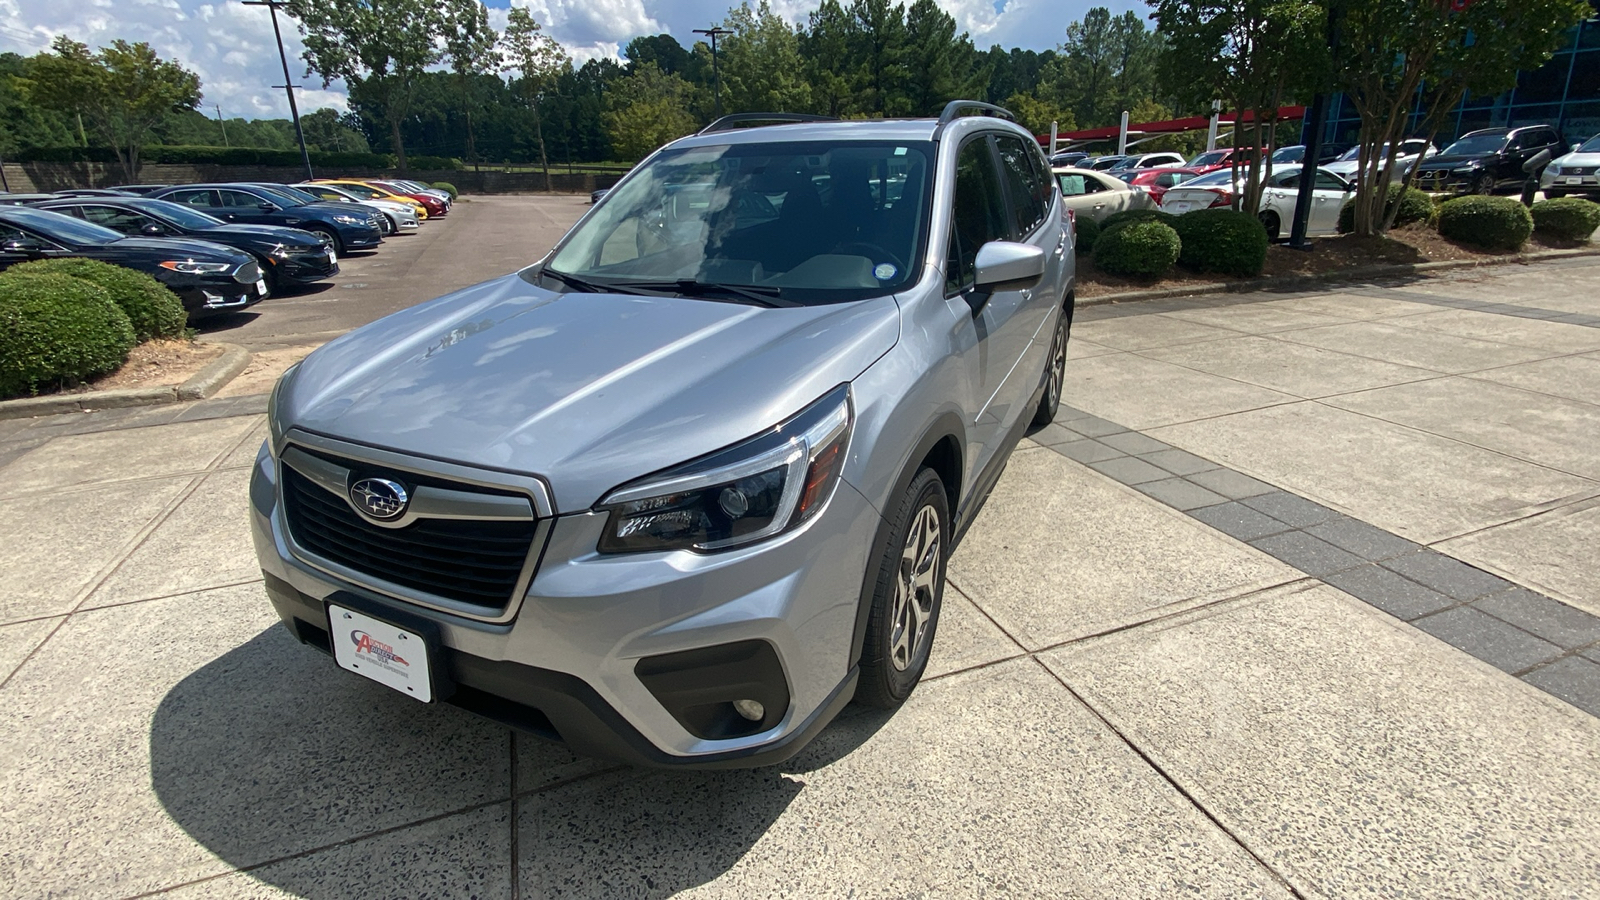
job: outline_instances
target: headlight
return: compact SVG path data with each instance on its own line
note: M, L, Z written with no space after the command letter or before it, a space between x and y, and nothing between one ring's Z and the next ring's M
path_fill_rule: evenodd
M272 248L267 255L276 259L286 259L291 255L291 251L284 245L280 243Z
M342 214L336 214L331 217L335 222L347 225L361 225L370 224L370 219L366 217L359 217Z
M1556 176L1562 174L1562 166L1553 164L1547 167L1546 172L1551 175Z
M1452 169L1452 174L1470 174L1480 168L1481 164L1475 162L1464 166Z
M215 274L227 272L234 267L229 263L198 262L191 260L169 260L158 263L161 267L184 274Z
M842 470L852 422L848 387L843 384L784 423L740 444L612 492L597 507L611 514L598 548L603 553L678 550L710 551L740 545L776 535L805 522L824 506Z

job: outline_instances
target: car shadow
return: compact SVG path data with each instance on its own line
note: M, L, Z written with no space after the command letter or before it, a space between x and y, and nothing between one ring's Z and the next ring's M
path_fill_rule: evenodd
M262 314L252 309L235 312L222 312L191 319L189 326L204 334L231 331L245 326L256 320Z
M235 868L255 867L250 876L304 898L344 898L362 887L315 865L261 864L508 796L507 729L446 705L424 707L382 687L339 672L328 657L297 642L277 624L182 679L159 703L150 728L151 783L165 811L195 840ZM837 761L861 746L888 720L888 714L851 708L797 756L779 766L750 770L695 772L640 770L572 759L563 747L517 735L523 877L581 895L667 896L717 878L743 858L805 788L798 776ZM409 874L402 868L360 876L402 891ZM482 844L509 840L509 835L479 835Z

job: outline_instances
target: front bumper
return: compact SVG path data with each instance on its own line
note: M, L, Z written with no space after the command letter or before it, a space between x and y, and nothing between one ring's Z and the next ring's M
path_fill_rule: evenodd
M267 297L268 293L264 284L241 284L229 278L167 285L179 298L182 305L191 317L224 312L234 312L256 304Z
M382 243L381 228L376 225L354 226L337 223L333 225L337 231L346 251L372 248Z
M1560 175L1553 174L1548 167L1541 177L1541 189L1547 192L1554 190L1563 192L1582 193L1593 193L1600 192L1600 167L1583 167L1577 171L1569 173L1564 170Z
M853 696L856 675L851 650L866 554L881 520L856 489L841 481L825 509L803 527L771 541L714 554L670 553L599 555L595 549L606 516L586 511L553 517L537 569L506 622L494 622L411 603L313 564L292 540L280 491L280 464L264 446L257 459L251 483L252 531L271 599L281 619L301 641L328 650L326 603L331 599L401 622L424 618L439 632L441 661L456 689L447 701L541 737L562 741L581 754L648 766L741 767L776 763L800 750ZM771 711L757 732L724 737L681 698L691 695L726 706L723 684L785 698L786 709ZM331 677L358 677L329 668Z
M338 274L340 270L335 258L331 257L328 247L311 252L294 254L281 259L275 259L272 263L276 268L278 278L287 283L307 283L317 281Z
M1475 180L1480 176L1480 170L1475 170L1468 174L1457 174L1447 170L1419 170L1414 177L1412 186L1429 193L1463 193L1473 189Z

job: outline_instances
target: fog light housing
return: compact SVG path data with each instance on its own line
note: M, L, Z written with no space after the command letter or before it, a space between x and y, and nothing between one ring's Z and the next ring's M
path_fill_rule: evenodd
M758 701L750 699L740 699L732 702L732 706L737 713L746 719L753 722L759 722L764 718L765 712L764 706Z
M747 640L642 658L635 666L635 674L644 686L687 732L702 740L720 740L748 736L777 727L788 709L791 700L785 673L774 646L763 640Z

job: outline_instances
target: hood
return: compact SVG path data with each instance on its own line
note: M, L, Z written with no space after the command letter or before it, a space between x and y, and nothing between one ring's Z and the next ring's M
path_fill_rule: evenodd
M317 201L296 207L288 207L283 212L308 216L323 215L363 215L367 214L365 210L357 210L353 208L361 204L326 201Z
M1485 163L1498 159L1499 153L1487 153L1485 154L1476 154L1436 155L1423 160L1418 167L1419 171L1459 168L1475 162Z
M253 261L254 257L245 252L220 244L196 238L148 237L127 237L107 245L121 249L169 255L179 255L220 262L225 261L238 264Z
M242 224L229 224L209 229L196 235L203 239L205 235L214 234L253 238L272 243L278 243L291 247L315 248L321 244L319 238L300 229L286 227Z
M1571 152L1551 160L1551 166L1600 167L1600 152Z
M828 306L772 309L696 299L553 292L512 274L389 316L333 341L308 356L278 396L278 415L285 424L336 438L467 465L543 476L560 512L587 509L618 485L748 438L780 422L840 383L854 379L898 340L899 310L892 296Z

